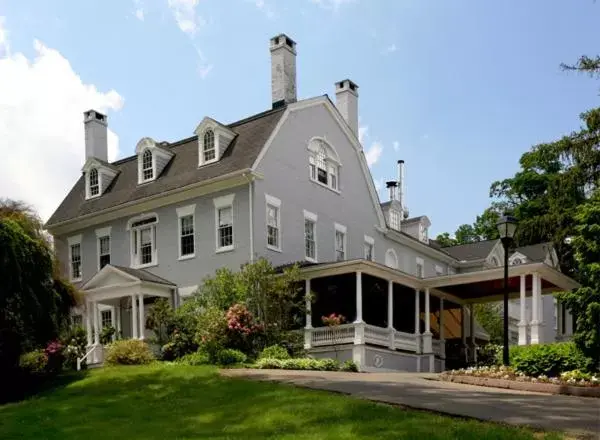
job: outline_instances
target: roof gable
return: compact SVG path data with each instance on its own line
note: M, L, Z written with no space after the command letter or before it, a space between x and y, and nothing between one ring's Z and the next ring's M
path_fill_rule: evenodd
M487 258L499 241L500 240L489 240L470 243L454 246L441 248L447 253L460 261L467 261L478 260Z

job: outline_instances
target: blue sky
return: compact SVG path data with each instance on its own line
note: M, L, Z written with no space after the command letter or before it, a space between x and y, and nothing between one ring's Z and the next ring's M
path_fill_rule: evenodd
M580 112L598 105L598 81L562 71L558 64L600 52L600 5L591 1L508 0L496 1L389 0L194 0L73 2L65 0L23 2L0 0L0 113L8 123L0 124L0 151L16 156L0 176L0 195L27 199L47 217L76 179L83 161L82 112L92 105L108 111L110 128L118 137L119 157L131 155L138 140L146 135L158 140L175 140L190 136L198 122L206 115L227 123L270 108L270 69L269 38L283 31L298 42L298 92L300 99L333 92L333 82L349 77L360 86L359 112L364 147L369 156L374 180L379 184L395 175L396 159L406 160L407 200L412 215L429 215L433 234L454 230L460 223L471 222L489 203L489 183L510 176L517 170L519 156L536 143L553 140L579 127ZM60 179L48 164L63 166ZM27 176L24 165L36 171Z

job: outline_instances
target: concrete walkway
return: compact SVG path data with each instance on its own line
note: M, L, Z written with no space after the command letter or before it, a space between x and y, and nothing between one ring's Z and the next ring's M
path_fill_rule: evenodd
M257 380L284 382L303 387L339 392L366 399L453 415L516 425L524 425L543 430L562 431L577 435L584 435L588 438L600 439L600 399L526 392L458 384L433 380L437 375L422 373L350 373L303 371L231 369L222 371L223 375L230 377L242 377Z

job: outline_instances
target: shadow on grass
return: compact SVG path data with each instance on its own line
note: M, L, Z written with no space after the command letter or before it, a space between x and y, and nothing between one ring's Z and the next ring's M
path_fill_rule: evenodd
M60 374L56 376L33 376L24 374L20 372L5 376L0 382L0 405L10 403L12 403L31 398L35 396L61 389L76 381L86 378L87 372L86 370L78 372L69 372Z
M86 378L32 400L0 407L0 438L87 439L169 439L176 438L197 439L291 439L364 439L368 438L395 439L532 439L535 435L529 431L471 421L456 420L432 414L400 410L392 407L349 398L320 391L303 390L287 385L253 382L247 380L221 378L212 367L154 366L144 367L109 368L93 372Z

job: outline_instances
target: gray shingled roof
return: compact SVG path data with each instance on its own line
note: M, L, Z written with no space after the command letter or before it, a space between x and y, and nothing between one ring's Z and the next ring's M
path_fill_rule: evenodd
M175 286L174 283L163 278L157 276L149 272L142 269L136 269L122 266L112 265L114 267L119 270L137 278L141 281L145 281L155 283Z
M495 240L489 240L442 248L442 250L446 252L453 257L461 261L466 261L482 259L487 257L498 241L497 239Z
M552 243L548 242L536 244L516 248L514 251L520 253L524 255L532 262L543 262L546 258L547 252L551 250L553 247Z
M83 174L45 225L50 226L88 214L117 206L124 203L142 199L171 190L245 169L251 167L283 114L285 107L272 109L226 126L237 134L219 161L202 167L198 167L198 152L197 135L171 144L162 144L161 147L172 151L175 155L155 181L146 184L138 185L137 155L109 164L120 172L102 196L89 200L85 200L85 184Z

